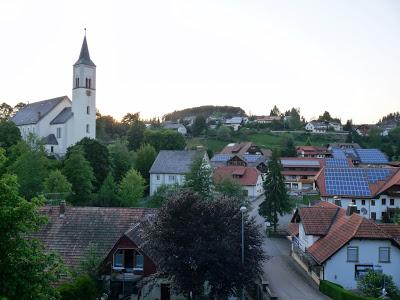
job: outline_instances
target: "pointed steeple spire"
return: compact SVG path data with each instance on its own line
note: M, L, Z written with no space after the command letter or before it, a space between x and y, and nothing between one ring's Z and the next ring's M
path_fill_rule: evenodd
M89 51L86 38L86 27L85 29L85 34L79 58L75 64L73 65L77 65L82 64L91 66L96 67L96 66L90 58Z

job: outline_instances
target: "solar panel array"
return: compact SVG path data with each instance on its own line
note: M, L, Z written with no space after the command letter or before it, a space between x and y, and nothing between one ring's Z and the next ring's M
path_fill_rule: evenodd
M299 158L300 159L282 159L281 162L283 166L304 166L315 167L319 167L320 165L320 161L316 159L314 160L307 160Z
M341 159L346 159L346 155L343 150L335 148L333 149L332 150L332 154L334 158Z
M213 156L211 160L213 162L225 162L229 160L232 156L233 155L227 154L217 154Z
M357 158L358 156L355 150L356 149L349 148L347 149L345 149L343 150L346 156L348 157L352 157Z
M375 183L380 180L384 180L388 178L393 172L393 170L389 169L366 169L368 180L371 183Z
M371 192L369 188L368 181L364 173L364 169L352 168L325 168L325 180L326 192L331 195L335 195L339 196L343 195L364 196L371 196Z
M244 160L248 162L255 162L261 158L262 158L262 155L246 154L247 155L243 155Z
M326 157L325 162L326 167L330 168L331 167L341 167L345 168L346 167L350 167L347 159L337 158L327 158Z
M388 160L385 154L378 149L356 149L359 158L362 163L369 164L384 164L388 163Z

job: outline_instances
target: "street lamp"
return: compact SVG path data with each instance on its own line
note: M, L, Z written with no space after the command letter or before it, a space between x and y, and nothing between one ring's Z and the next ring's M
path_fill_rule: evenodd
M242 266L244 266L244 214L247 210L248 209L244 206L243 206L239 208L241 209L240 210L242 218L241 234L241 238L242 256L241 255L242 262ZM242 287L241 298L243 300L244 298L244 287Z

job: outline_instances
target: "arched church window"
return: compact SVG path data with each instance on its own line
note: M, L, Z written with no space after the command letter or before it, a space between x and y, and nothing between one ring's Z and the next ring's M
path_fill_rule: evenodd
M89 88L93 87L91 85L91 79L90 78L88 79L89 83Z
M86 124L86 133L90 133L90 131L89 124Z
M90 106L87 106L87 113L89 116L90 112Z
M85 87L88 88L88 78L86 78L85 81Z

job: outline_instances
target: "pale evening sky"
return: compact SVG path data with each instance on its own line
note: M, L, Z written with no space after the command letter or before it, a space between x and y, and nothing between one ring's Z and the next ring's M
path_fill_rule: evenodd
M284 0L202 1L176 0L115 1L49 0L0 0L0 100L14 105L21 100L33 102L63 95L71 97L72 81L72 64L77 60L83 37L83 28L88 27L87 36L91 58L97 66L97 107L102 114L109 114L119 119L127 112L141 112L143 117L160 116L173 110L202 105L226 105L241 106L246 112L259 115L267 114L275 103L283 110L299 106L302 114L309 120L326 110L345 121L350 118L359 123L375 122L385 114L400 110L400 1L371 0L367 1L340 0L332 1Z

